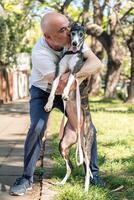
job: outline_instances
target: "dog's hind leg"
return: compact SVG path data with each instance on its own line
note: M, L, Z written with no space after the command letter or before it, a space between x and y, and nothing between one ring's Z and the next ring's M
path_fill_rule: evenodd
M65 128L64 134L60 142L59 146L60 152L65 161L66 165L66 174L62 181L57 184L62 185L64 185L70 176L71 172L72 172L73 166L69 158L69 150L71 146L75 143L76 143L77 139L77 137L76 133L68 121Z
M66 174L62 181L61 182L57 182L56 185L64 185L70 176L70 175L72 171L73 166L72 165L71 161L69 159L65 159L64 157L64 159L66 163Z

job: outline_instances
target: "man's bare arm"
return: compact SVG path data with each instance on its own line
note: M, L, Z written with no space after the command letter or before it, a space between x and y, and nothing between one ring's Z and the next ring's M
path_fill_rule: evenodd
M103 65L102 63L94 53L90 50L89 50L85 52L84 55L84 56L86 60L81 69L76 75L76 76L78 79L81 78L85 77L85 78L97 73L102 70Z
M66 86L68 79L70 73L68 72L66 73L65 73L61 76L58 87L56 91L56 94L60 95L61 93L62 95L65 86ZM48 74L45 76L44 77L48 82L52 84L54 79L55 79L55 73L51 73L49 74ZM71 87L74 88L74 86Z
M78 78L80 84L85 78L92 76L90 75L97 73L102 70L103 65L102 63L97 57L91 50L89 50L84 53L84 56L86 60L81 69L76 75L77 79ZM59 84L57 89L56 94L62 94L63 91L65 86L66 86L69 75L68 71L67 73L66 73L61 76ZM48 81L48 82L52 83L55 77L55 74L53 73L46 76L46 77ZM74 83L71 88L71 90L74 90L75 88L75 83Z

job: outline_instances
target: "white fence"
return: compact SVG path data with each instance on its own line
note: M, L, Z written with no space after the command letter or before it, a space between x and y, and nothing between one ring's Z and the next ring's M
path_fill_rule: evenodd
M30 58L29 54L25 53L21 53L20 55L19 53L17 60L17 64L10 70L7 68L1 68L0 73L0 98L1 102L5 102L22 98L27 97L29 94L29 84L30 66ZM4 69L4 75L6 72L6 76L3 75L3 71Z
M22 54L18 54L17 59L17 67L14 68L13 73L13 100L26 97L29 95L29 82L30 66L30 57L28 53L20 53Z

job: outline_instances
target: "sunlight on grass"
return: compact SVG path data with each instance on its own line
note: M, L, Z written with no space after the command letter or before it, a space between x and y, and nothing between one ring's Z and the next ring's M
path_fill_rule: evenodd
M66 185L62 187L55 187L59 191L59 195L56 200L84 200L88 199L97 200L124 200L122 199L132 200L134 196L134 106L127 104L125 104L117 100L104 100L96 99L90 103L91 109L92 119L96 127L97 131L98 155L99 165L100 169L100 173L107 185L107 189L103 189L94 187L90 187L88 195L83 192L84 182L84 172L83 167L77 167L75 159L75 149L71 149L71 159L75 167L73 172ZM59 153L58 146L59 140L57 135L60 126L62 115L61 113L55 110L53 114L53 118L52 122L51 131L53 133L53 148L54 148L52 157L56 162L53 172L52 179L55 181L61 181L65 174L65 164ZM111 192L111 190L120 186L123 185L123 189L118 192Z
M70 184L66 184L62 190L60 194L57 198L57 200L111 200L113 199L113 195L111 195L108 191L103 189L103 190L100 188L95 187L91 187L89 193L84 193L84 191L81 185L77 185L77 184L74 185Z

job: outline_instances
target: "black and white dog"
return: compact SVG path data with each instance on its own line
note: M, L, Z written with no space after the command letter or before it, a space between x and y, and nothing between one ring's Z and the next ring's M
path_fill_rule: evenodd
M88 191L89 186L90 182L90 176L92 176L89 165L90 165L91 145L91 141L90 137L92 134L92 128L89 128L91 123L91 119L89 114L87 110L86 110L88 106L88 92L86 92L86 101L84 99L84 103L86 102L86 107L83 111L80 104L80 112L79 121L77 117L77 121L75 124L79 124L73 133L70 129L66 128L69 127L72 121L72 125L73 124L75 120L74 121L75 115L72 114L78 112L76 98L77 94L75 97L73 90L70 94L70 88L72 84L76 79L75 75L82 67L84 63L83 62L84 58L83 47L85 35L85 28L77 23L76 23L72 25L70 33L71 37L71 45L69 49L63 54L62 58L59 63L55 80L53 81L52 88L47 104L45 106L45 110L48 112L52 109L56 91L61 75L65 73L69 69L70 73L66 87L64 89L62 96L64 100L68 100L69 98L71 99L73 103L69 107L69 108L72 106L72 110L68 116L68 121L64 130L63 136L62 137L60 141L60 152L66 163L66 174L64 178L59 184L61 185L65 184L68 179L70 175L72 170L72 166L71 162L69 158L69 149L73 144L77 143L77 152L80 156L79 163L77 161L77 165L84 164L85 168L86 175L85 178L85 191ZM85 90L83 87L83 93L85 99ZM83 116L83 120L81 120L81 112ZM83 104L83 99L82 102Z
M46 105L45 106L45 110L48 112L52 109L55 96L56 90L58 86L61 75L65 73L65 72L69 70L70 72L69 78L66 86L64 89L62 96L64 100L68 100L69 98L69 94L70 88L75 79L75 75L81 68L83 64L83 52L82 52L84 41L85 34L85 30L83 26L82 26L77 23L76 23L72 25L70 33L71 35L71 47L63 54L62 58L59 63L57 70L56 68L56 73L57 73L54 81L53 82L51 92Z

